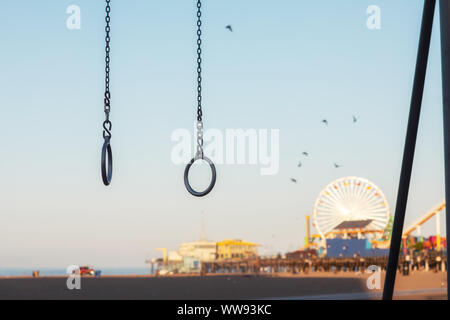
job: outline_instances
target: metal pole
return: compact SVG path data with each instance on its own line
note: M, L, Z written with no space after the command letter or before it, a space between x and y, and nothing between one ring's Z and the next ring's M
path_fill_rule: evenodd
M442 75L443 90L444 136L445 173L446 200L446 204L450 204L450 86L450 18L450 4L448 0L440 0L440 10L441 42ZM450 222L449 215L447 214L446 222L447 240L447 253L450 242L449 238ZM450 300L450 280L447 275L447 296Z
M310 217L308 214L306 217L306 231L305 248L307 250L309 250L310 246Z
M401 174L396 206L387 270L384 287L383 300L392 300L397 270L403 230L405 214L407 203L412 169L422 102L428 60L436 0L425 0L420 37L412 96L411 102L409 119L405 144Z
M440 253L441 249L441 241L440 232L441 228L440 219L440 212L437 212L436 215L436 247L438 252Z

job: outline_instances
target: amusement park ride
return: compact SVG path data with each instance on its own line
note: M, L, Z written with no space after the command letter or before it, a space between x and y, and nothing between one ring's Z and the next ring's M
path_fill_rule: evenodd
M306 216L307 234L304 245L306 249L313 248L326 250L326 239L369 239L373 247L382 249L389 248L393 224L393 220L386 197L382 191L375 184L364 178L352 177L345 177L330 183L320 194L316 201L313 216L313 225L318 233L310 236L310 216ZM437 241L436 248L439 252L441 248L440 228L440 213L445 210L447 204L443 200L441 203L424 214L403 230L402 237L405 249L407 248L406 243L407 238L415 231L420 235L422 226L436 216L436 235Z
M420 236L421 230L421 226L435 216L436 216L436 233L437 243L436 247L437 251L441 250L440 221L440 213L446 209L446 204L444 200L443 202L422 216L418 219L410 226L403 231L402 238L405 244L406 239L413 233L411 232L417 231ZM404 249L406 246L404 243Z
M381 239L390 221L390 212L388 204L384 194L375 184L366 179L355 177L345 177L337 180L329 184L320 194L316 202L313 215L314 219L314 225L318 232L322 240L336 238L360 238L364 237L372 240Z

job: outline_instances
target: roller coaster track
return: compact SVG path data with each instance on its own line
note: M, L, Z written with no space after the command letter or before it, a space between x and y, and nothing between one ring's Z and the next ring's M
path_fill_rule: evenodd
M412 223L409 227L405 229L402 236L403 238L407 238L411 233L418 229L425 223L431 219L433 217L438 214L447 207L445 201L444 201L438 205L422 216Z

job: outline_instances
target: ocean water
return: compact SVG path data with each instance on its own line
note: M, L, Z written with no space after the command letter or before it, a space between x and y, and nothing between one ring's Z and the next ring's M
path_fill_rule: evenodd
M40 273L40 276L66 276L66 269L62 268L44 268L40 269L24 268L0 268L0 277L11 276L31 276L33 271L37 269ZM150 275L150 268L140 267L135 268L95 268L95 270L100 270L102 275Z

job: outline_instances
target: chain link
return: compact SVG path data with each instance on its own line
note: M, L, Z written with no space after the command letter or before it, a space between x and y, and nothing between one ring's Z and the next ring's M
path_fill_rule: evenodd
M217 175L215 165L208 157L204 156L203 147L203 123L202 100L202 27L202 5L201 0L197 0L197 94L198 92L197 99L198 104L197 113L197 123L196 127L197 133L197 151L195 156L186 167L184 174L184 179L185 185L189 193L197 197L204 197L212 191L216 182ZM192 166L196 161L201 159L209 164L212 173L211 184L202 192L198 192L191 187L189 180L189 173Z
M198 0L197 3L197 94L198 92L197 100L198 104L197 115L197 155L200 155L203 159L203 124L202 119L203 115L202 106L202 46L202 32L201 28L202 24L202 10L201 12L202 5L201 0Z
M110 14L111 10L110 3L111 0L106 0L106 15L105 19L106 25L105 30L106 34L105 41L106 42L105 51L106 55L105 60L105 85L104 104L105 120L103 124L103 130L104 128L103 137L106 138L111 138L111 134L112 124L109 119L111 106L110 80L110 20L111 22Z

